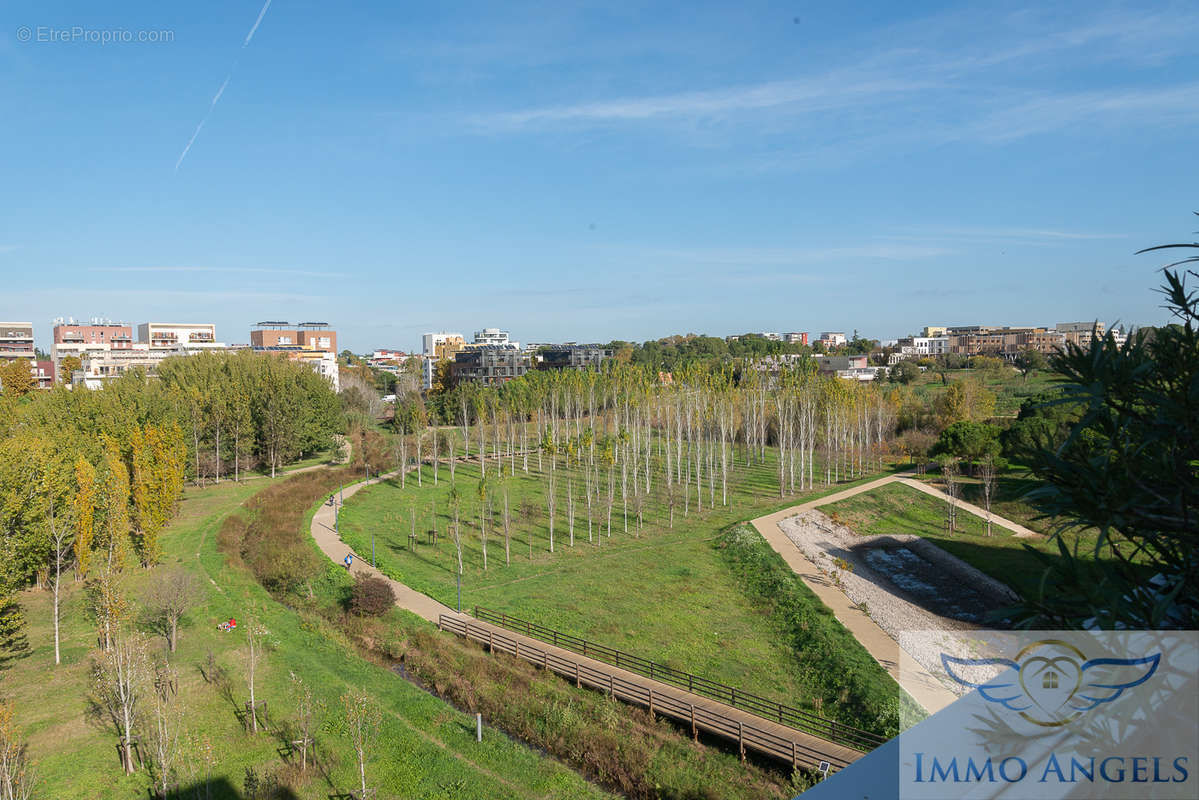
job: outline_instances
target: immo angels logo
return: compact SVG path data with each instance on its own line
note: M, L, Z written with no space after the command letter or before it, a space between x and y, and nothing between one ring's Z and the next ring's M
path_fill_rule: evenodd
M966 659L942 654L942 663L948 675L957 682L974 689L986 700L1011 710L1030 723L1049 728L1067 725L1095 707L1117 700L1125 691L1145 683L1156 673L1162 657L1160 652L1138 658L1088 658L1076 647L1061 639L1044 639L1026 645L1013 659L1000 658ZM1005 670L1000 676L984 682L972 681L963 675L964 668L994 666L1011 668L1015 673Z

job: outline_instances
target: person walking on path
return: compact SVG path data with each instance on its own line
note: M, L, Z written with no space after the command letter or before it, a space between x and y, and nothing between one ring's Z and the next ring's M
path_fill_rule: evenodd
M347 571L350 571L352 566L353 557L351 553L347 553L344 559L344 563Z

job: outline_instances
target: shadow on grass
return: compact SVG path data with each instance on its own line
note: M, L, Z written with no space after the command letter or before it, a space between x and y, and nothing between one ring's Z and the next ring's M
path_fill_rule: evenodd
M274 787L247 792L236 788L226 778L216 778L209 781L185 785L177 785L167 796L167 800L194 800L198 798L205 800L299 800L299 796L289 787ZM162 800L161 795L151 788L147 790L148 800ZM330 795L330 797L341 797L344 795Z

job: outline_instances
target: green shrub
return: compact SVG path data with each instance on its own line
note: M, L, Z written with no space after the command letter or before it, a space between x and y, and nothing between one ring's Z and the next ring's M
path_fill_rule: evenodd
M359 616L381 616L395 606L395 595L390 585L385 579L375 576L365 576L359 575L356 579L352 592L349 605L351 612Z

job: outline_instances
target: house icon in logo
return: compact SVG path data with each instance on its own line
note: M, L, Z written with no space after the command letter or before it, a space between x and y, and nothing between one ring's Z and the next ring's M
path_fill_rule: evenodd
M942 654L942 663L949 677L966 686L976 689L985 700L1003 706L1033 724L1046 727L1065 725L1097 706L1114 701L1126 691L1147 681L1155 674L1162 657L1161 652L1139 658L1088 658L1077 647L1058 639L1044 639L1025 646L1014 658L965 659ZM1010 668L989 681L979 682L965 676L963 667L994 666Z

